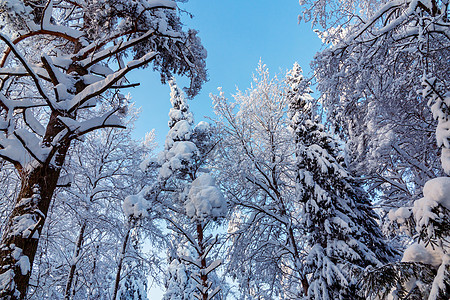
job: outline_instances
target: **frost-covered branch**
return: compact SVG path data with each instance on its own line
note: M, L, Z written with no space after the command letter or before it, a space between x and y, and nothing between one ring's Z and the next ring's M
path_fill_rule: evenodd
M0 38L11 50L24 67L29 75L31 76L39 93L44 100L53 111L54 108L53 101L48 97L37 75L34 71L33 69L28 63L25 57L22 56L22 55L11 41L5 36L1 33L0 34Z
M68 113L72 113L81 106L91 99L102 94L104 92L110 88L121 79L129 72L134 69L138 68L147 64L156 58L157 52L150 52L145 55L138 60L134 60L128 63L127 66L114 73L109 75L104 79L100 81L94 83L85 88L84 90L72 98L67 104L66 110L67 108Z

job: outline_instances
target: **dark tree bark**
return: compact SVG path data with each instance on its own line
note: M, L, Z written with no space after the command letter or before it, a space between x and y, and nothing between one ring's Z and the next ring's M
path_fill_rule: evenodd
M76 269L76 261L72 261L65 290L65 298L66 300L70 299L70 293L74 276ZM86 222L84 222L80 230L77 241L76 246L76 250L75 248L73 259L77 259L81 251L81 247L83 242L85 229L86 229Z
M18 168L21 175L21 187L20 192L15 202L15 206L7 222L7 225L1 239L0 252L0 276L8 287L0 289L0 298L5 299L24 299L25 297L31 273L31 270L37 250L39 237L47 215L51 200L55 190L60 173L70 142L70 141L60 145L55 155L55 159L54 164L44 163L34 168L29 172L20 167ZM51 141L64 127L58 123L55 114L52 113L44 141Z
M128 228L122 244L122 249L117 269L114 288L112 300L116 300L119 287L119 285L121 278L121 273L123 265L123 263L127 249L130 235L132 228L133 228L136 221L134 219L130 219L132 220L129 220L129 226Z
M204 273L204 271L207 267L206 262L205 251L205 247L203 239L204 239L203 234L203 227L201 223L198 223L196 227L197 233L198 245L199 251L198 256L199 254L201 268L200 273L201 271L200 277L203 288L205 292L201 291L200 292L202 299L203 300L208 300L208 278L207 274Z

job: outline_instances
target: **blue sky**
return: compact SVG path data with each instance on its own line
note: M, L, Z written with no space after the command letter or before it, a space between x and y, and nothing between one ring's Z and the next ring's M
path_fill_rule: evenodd
M243 91L250 86L252 75L260 59L268 66L273 75L292 67L294 62L298 61L306 74L310 72L309 64L315 54L320 48L321 43L312 30L310 24L298 24L297 17L301 10L298 2L293 0L271 1L262 0L226 1L212 0L208 1L192 0L179 5L194 15L192 20L185 14L183 20L187 27L197 29L204 46L208 52L207 64L209 80L204 86L200 94L189 102L197 123L202 120L204 116L213 116L209 94L217 92L217 87L222 87L226 95L230 96L235 93L237 86ZM139 70L129 75L128 79L133 82L140 82L141 86L128 90L138 107L142 107L142 112L133 135L137 138L141 138L151 129L155 127L159 144L163 143L167 130L168 112L170 107L169 94L169 86L160 84L159 75L149 69ZM179 85L187 84L187 81L177 78Z

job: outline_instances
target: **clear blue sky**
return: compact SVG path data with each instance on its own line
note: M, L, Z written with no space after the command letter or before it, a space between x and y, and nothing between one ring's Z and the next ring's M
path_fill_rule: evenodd
M243 91L250 86L252 76L260 58L269 68L271 73L276 74L291 67L297 60L307 75L310 71L309 64L315 53L319 50L321 42L311 29L310 24L298 24L297 17L300 12L298 1L292 0L273 1L261 0L226 1L212 0L193 0L178 5L194 15L194 19L189 19L187 15L182 16L186 27L197 29L204 46L208 52L207 64L209 80L204 86L200 94L189 102L197 123L202 120L204 116L212 116L211 101L208 94L217 92L217 87L222 87L226 95L230 96L235 93L237 86ZM139 70L129 75L128 79L133 82L141 82L141 87L128 90L138 107L142 107L141 116L136 125L135 138L142 138L150 129L155 128L158 142L162 144L168 129L167 124L170 105L168 85L160 84L159 75L149 69ZM177 78L179 85L186 84L181 78Z

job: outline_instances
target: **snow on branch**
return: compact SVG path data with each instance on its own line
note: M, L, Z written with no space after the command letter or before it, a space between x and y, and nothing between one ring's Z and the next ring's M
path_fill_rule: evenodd
M48 96L45 92L37 75L27 61L22 55L16 48L15 46L7 37L0 33L0 40L2 40L11 50L24 67L28 73L32 78L37 88L39 93L52 110L54 110L54 104L53 102Z
M438 124L436 128L436 141L438 146L441 147L441 164L446 174L450 175L450 92L444 90L443 84L439 83L436 78L429 78L425 76L423 77L422 82L423 89L419 91L422 95L423 98L427 100L427 103L431 110L435 120L438 120Z
M205 269L201 269L202 275L207 275L217 268L223 263L223 259L219 259L214 261Z
M195 259L191 257L187 256L180 256L180 259L190 264L194 265L198 268L201 269L202 267L198 260Z
M150 0L146 2L142 2L142 5L147 9L163 8L172 9L176 9L176 7L177 7L175 2L171 0Z
M44 148L40 147L40 139L32 133L24 129L16 129L13 133L14 135L28 153L41 164L46 160L50 152L51 148Z
M23 40L30 37L40 35L47 35L59 37L63 38L74 43L79 41L77 40L81 37L81 33L77 32L79 33L72 36L64 32L62 32L50 30L35 29L30 31L25 34L21 35L12 41L12 44L16 45L17 44ZM3 67L6 63L10 53L12 49L9 46L4 52L4 53L0 62L0 67Z
M112 46L94 54L91 56L82 60L78 63L86 68L88 68L107 58L119 53L137 44L142 42L142 41L151 37L156 33L154 30L149 30L141 36L134 38L126 42L121 42L116 45ZM78 57L82 57L91 51L97 48L102 42L98 43L93 43L86 47L82 49L76 54Z
M197 253L200 253L201 250L196 242L195 243L196 240L189 232L185 230L171 218L169 217L165 217L167 218L163 218L171 224L168 228L185 236L186 238L192 246L196 249Z
M104 79L100 81L94 83L88 86L81 92L72 98L67 104L67 110L70 114L81 106L87 101L92 98L100 95L108 89L110 88L122 78L130 71L134 69L138 68L150 62L156 57L157 53L155 52L150 52L145 55L139 59L128 62L127 66L114 73L109 75Z
M0 75L15 76L21 77L22 76L30 76L30 75L24 67L15 67L13 68L0 68ZM29 64L32 69L33 69L37 76L47 81L50 81L50 78L48 78L48 75L44 69L38 66L31 64Z
M31 163L35 160L40 163L44 162L50 153L52 148L44 148L40 146L39 140L34 134L30 132L25 129L19 129L14 131L12 135L8 137L4 134L0 134L0 157L14 164L18 164L22 167L25 168Z
M214 299L212 298L214 297L221 291L221 287L219 286L215 288L208 296L208 300Z
M13 111L16 109L25 109L34 107L38 107L47 106L47 104L43 102L34 102L30 100L10 100L1 94L0 95L0 101L5 109L9 111Z
M47 24L50 24L51 16L52 18L53 6L53 0L48 0L44 8L43 16L41 20L41 29L44 29L44 26L45 28Z
M101 128L112 127L121 128L125 128L121 121L119 117L113 114L119 109L114 109L100 117L96 117L89 119L85 121L77 121L71 118L67 117L58 116L58 118L64 125L68 129L71 134L71 138L79 137L87 133Z
M192 182L188 197L185 203L185 207L187 216L196 220L200 220L202 221L210 219L214 219L225 216L226 210L226 203L221 192L216 186L214 178L210 174L204 173Z

